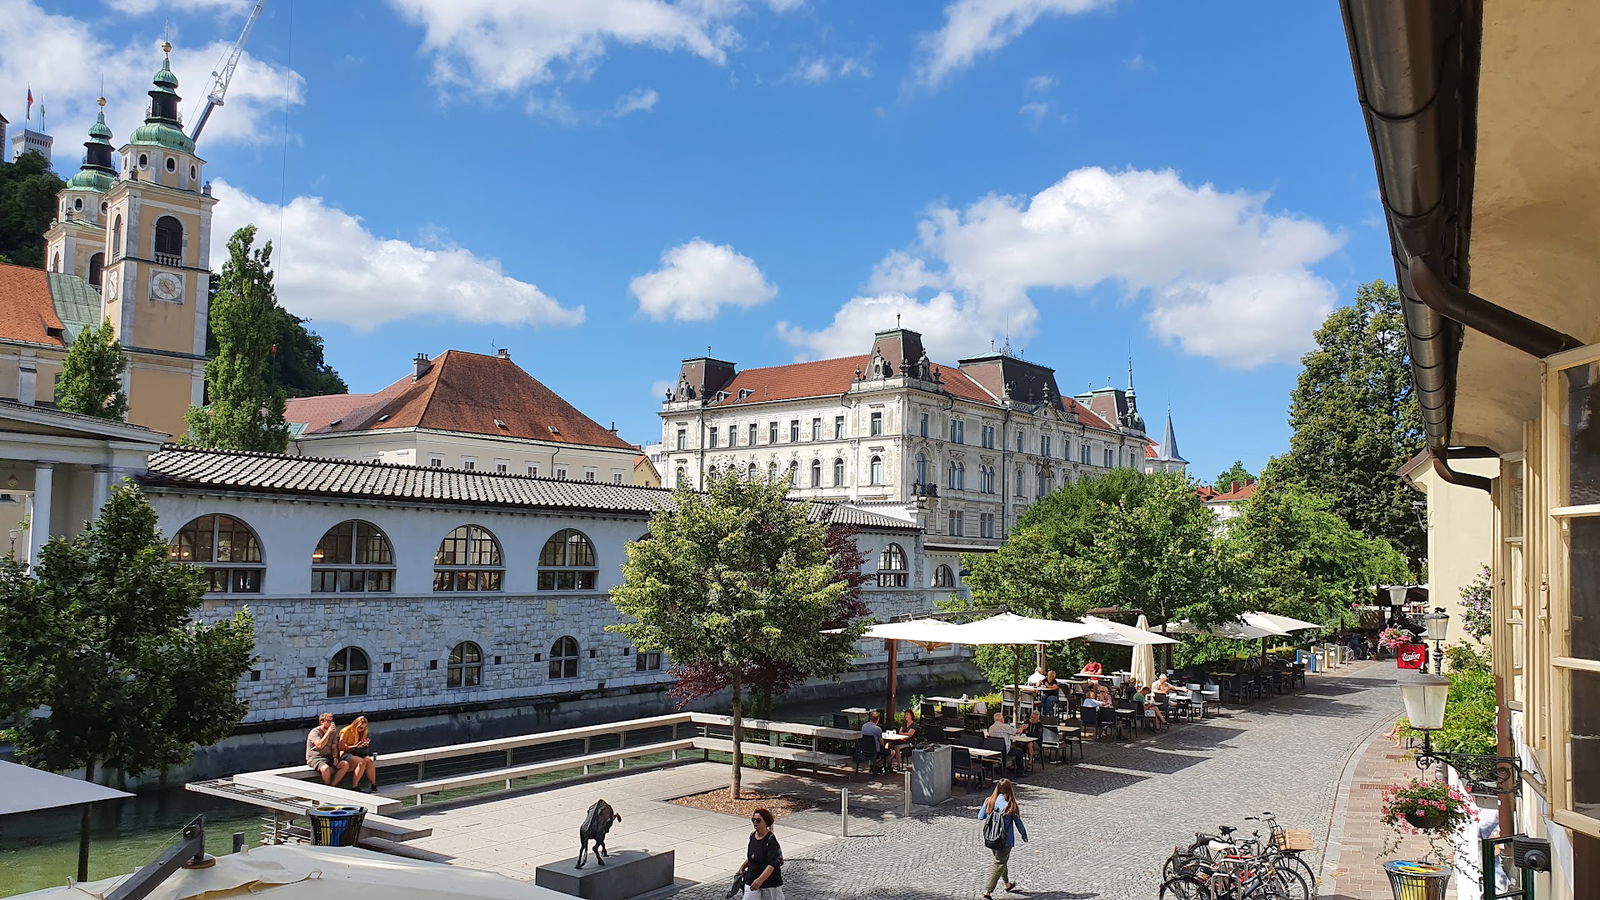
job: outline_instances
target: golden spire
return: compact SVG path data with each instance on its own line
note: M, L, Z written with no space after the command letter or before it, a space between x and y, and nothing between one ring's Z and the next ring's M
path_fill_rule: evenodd
M172 48L170 41L164 40L161 46L163 51L165 55L169 55Z

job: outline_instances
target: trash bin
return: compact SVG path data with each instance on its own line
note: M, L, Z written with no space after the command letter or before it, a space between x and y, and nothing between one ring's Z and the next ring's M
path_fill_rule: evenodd
M362 807L322 805L309 808L307 813L310 820L312 843L318 846L355 846L360 835L366 811Z
M924 805L937 805L950 797L952 777L951 747L947 745L933 745L925 748L914 748L911 752L912 798L914 803Z
M1388 876L1394 900L1443 900L1453 874L1453 868L1418 861L1406 860L1395 860L1384 863L1383 867Z

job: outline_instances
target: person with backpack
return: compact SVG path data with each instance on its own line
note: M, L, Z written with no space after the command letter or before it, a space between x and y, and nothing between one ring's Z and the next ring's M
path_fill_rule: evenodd
M1015 842L1015 832L1020 832L1024 843L1029 840L1015 795L1013 783L1008 779L1000 779L979 811L979 819L984 822L983 835L985 846L991 850L994 856L982 900L993 900L992 893L997 884L1003 882L1006 892L1016 892L1016 883L1010 880L1008 865L1010 855Z

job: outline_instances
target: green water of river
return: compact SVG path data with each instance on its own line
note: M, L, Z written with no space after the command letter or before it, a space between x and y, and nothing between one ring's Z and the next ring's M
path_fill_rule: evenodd
M98 879L131 872L150 861L180 834L181 828L198 815L205 816L208 851L217 855L231 851L233 832L244 831L248 845L260 840L259 817L244 805L175 788L139 794L135 798L98 803L93 814L89 877ZM61 885L76 874L79 816L77 808L0 817L0 897Z

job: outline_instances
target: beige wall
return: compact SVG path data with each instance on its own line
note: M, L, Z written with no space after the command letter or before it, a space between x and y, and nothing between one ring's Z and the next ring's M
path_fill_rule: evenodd
M304 456L369 460L408 465L429 466L435 457L447 468L465 468L469 459L477 471L496 472L498 463L505 463L508 474L529 475L531 466L538 477L555 477L564 468L566 480L586 480L586 472L592 470L595 482L614 483L614 474L620 472L622 484L640 484L633 460L640 451L630 448L614 450L552 443L410 429L391 429L295 441L295 451Z
M1494 505L1491 493L1444 482L1427 463L1408 475L1408 481L1426 496L1428 507L1427 548L1430 608L1442 607L1451 618L1449 634L1452 641L1468 637L1462 627L1463 615L1460 599L1462 589L1479 575L1484 566L1492 566L1496 558ZM1496 459L1451 460L1452 470L1493 478L1499 474L1500 462Z
M130 361L128 422L157 430L175 437L183 436L187 430L184 418L191 404L195 377L185 360L172 360L134 356ZM196 361L193 366L204 366Z

